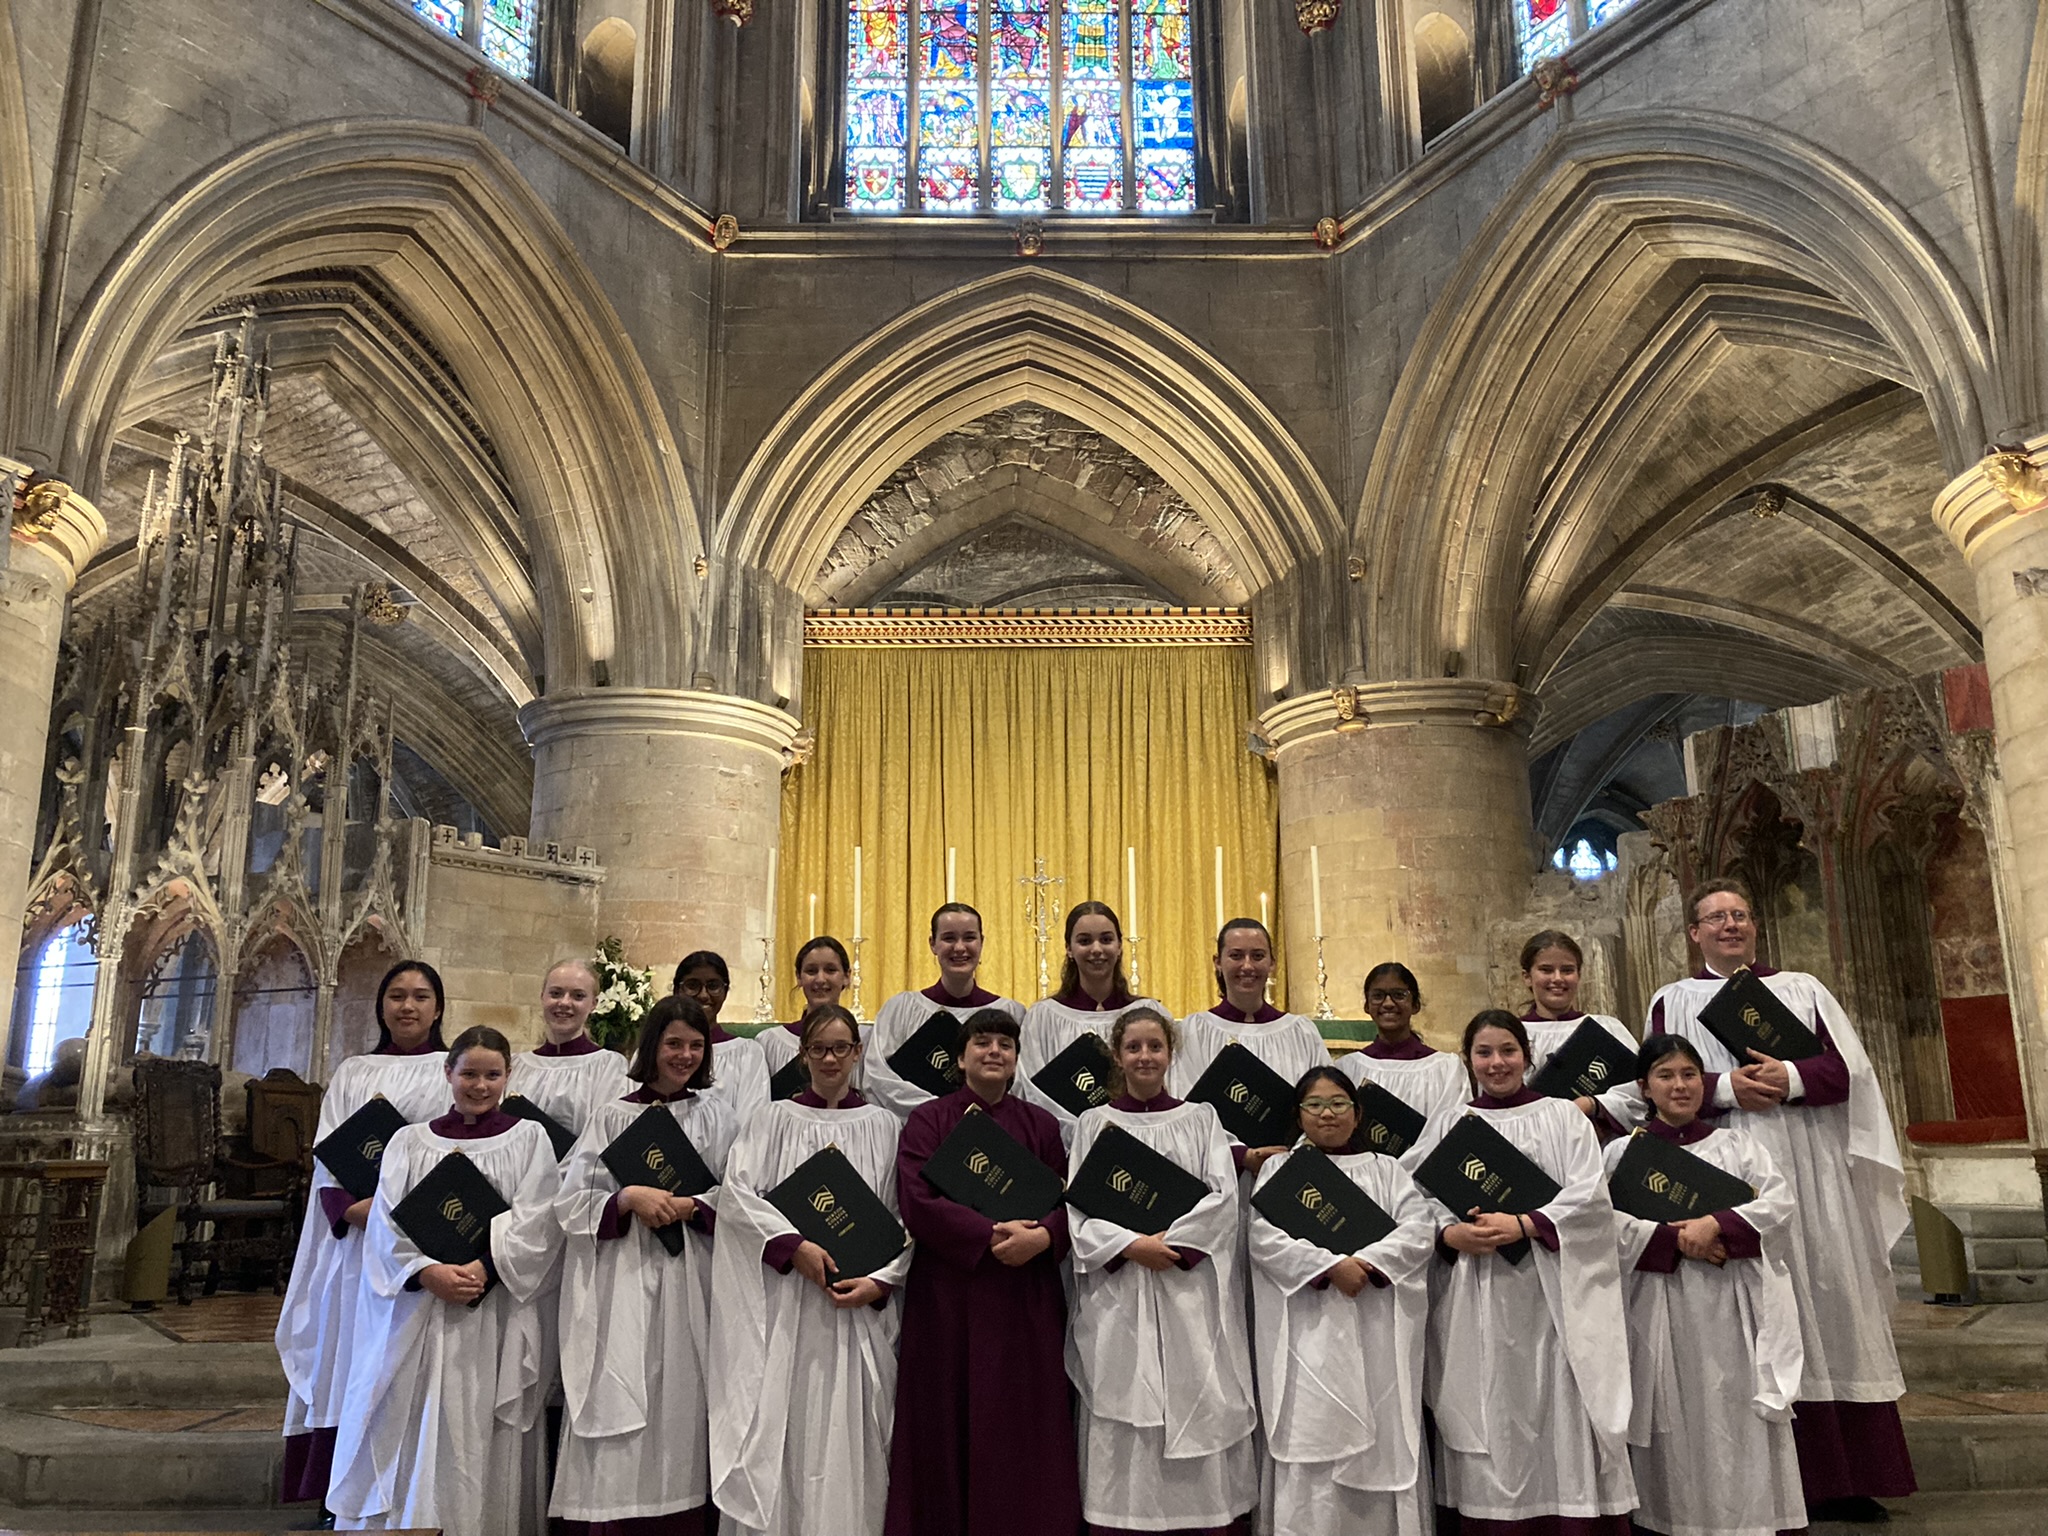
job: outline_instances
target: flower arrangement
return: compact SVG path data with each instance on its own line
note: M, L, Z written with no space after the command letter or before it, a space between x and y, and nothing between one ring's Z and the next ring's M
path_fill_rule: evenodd
M626 962L622 942L610 935L601 942L591 962L598 982L598 998L587 1023L590 1035L598 1044L629 1055L636 1044L640 1021L655 1001L653 970L635 968Z

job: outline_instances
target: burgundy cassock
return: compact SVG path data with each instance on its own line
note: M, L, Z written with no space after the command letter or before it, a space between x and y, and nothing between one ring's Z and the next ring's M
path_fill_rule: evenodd
M899 1139L898 1186L901 1217L916 1245L905 1298L885 1536L1075 1536L1081 1517L1073 1406L1064 1358L1065 1302L1060 1267L1070 1244L1064 1205L1044 1218L1053 1245L1024 1266L1005 1266L989 1252L993 1225L988 1219L935 1193L922 1176L923 1165L979 1099L965 1087L914 1109ZM1057 1121L1044 1111L1008 1095L992 1107L982 1105L1001 1128L1064 1178L1067 1162Z

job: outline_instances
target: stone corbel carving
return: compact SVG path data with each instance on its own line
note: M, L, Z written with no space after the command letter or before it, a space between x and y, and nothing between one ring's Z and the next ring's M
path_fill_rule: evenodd
M744 26L752 19L755 7L754 0L712 0L715 13L736 26Z
M2017 513L2032 513L2048 505L2048 468L2037 463L2026 448L2007 445L1992 445L1982 463L1983 473Z
M810 727L803 727L796 732L782 752L784 770L799 767L809 760L815 748L816 743L815 730Z
M1295 12L1298 25L1306 36L1330 29L1338 18L1341 8L1341 0L1295 0Z
M722 213L716 217L712 226L710 238L713 249L722 252L730 248L739 239L740 229L736 216L730 213ZM751 14L751 4L747 8Z
M1364 729L1368 723L1368 713L1359 707L1356 687L1343 685L1331 689L1331 699L1337 722L1336 729L1341 732L1352 732Z
M1560 99L1576 92L1580 83L1576 69L1568 60L1560 56L1538 60L1531 73L1538 89L1537 105L1540 111L1547 111Z
M1511 725L1522 716L1525 706L1525 696L1522 690L1511 684L1503 684L1488 692L1483 709L1475 713L1474 723L1481 726L1504 727Z
M31 542L37 541L55 528L71 491L69 484L53 479L26 481L16 486L13 498L12 529L15 534Z

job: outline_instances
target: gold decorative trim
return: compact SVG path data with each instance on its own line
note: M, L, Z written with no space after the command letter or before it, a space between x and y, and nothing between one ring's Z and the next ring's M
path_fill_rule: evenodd
M1244 609L1219 607L1128 610L1078 609L987 610L919 608L876 610L863 608L812 610L804 618L805 646L897 646L1250 645L1252 637L1251 617Z

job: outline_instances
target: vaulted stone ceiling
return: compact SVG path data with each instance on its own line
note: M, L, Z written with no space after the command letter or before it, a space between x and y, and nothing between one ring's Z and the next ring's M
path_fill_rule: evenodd
M1245 603L1250 595L1221 544L1191 506L1152 468L1105 434L1046 407L1023 405L994 412L935 440L891 474L851 519L818 572L817 583L834 605L1079 606L1229 605Z

